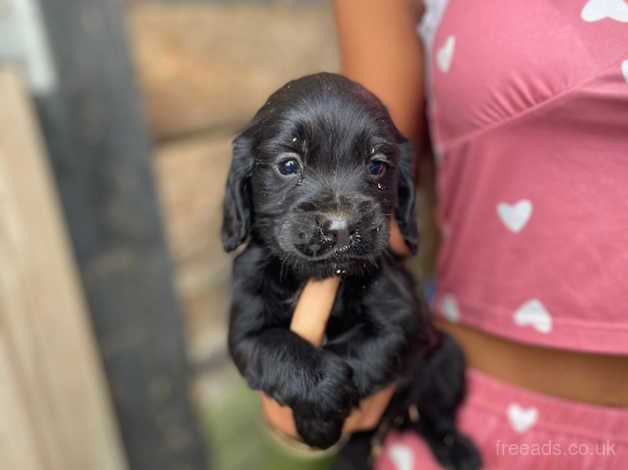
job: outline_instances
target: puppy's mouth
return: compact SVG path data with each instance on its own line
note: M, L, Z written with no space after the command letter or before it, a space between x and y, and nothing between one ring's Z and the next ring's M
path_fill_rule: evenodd
M320 262L331 261L334 265L341 266L356 261L373 258L386 246L388 227L387 220L382 216L372 214L368 217L364 217L357 223L350 223L347 217L342 214L334 214L314 212L292 214L281 224L277 232L277 239L282 250L299 258L303 261Z

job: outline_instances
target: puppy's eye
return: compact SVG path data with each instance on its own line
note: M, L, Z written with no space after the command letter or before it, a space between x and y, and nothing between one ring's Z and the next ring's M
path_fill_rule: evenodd
M300 165L297 159L293 158L286 158L278 163L277 168L280 174L285 176L289 176L295 174L299 171Z
M383 174L385 173L386 169L386 163L380 160L371 160L368 164L367 169L370 175L379 177L384 175Z

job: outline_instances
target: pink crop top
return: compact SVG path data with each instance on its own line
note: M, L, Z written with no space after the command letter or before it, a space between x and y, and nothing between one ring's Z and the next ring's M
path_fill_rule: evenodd
M559 348L605 353L628 354L628 2L621 0L539 0L517 1L495 0L427 0L428 12L421 27L429 57L428 113L438 165L439 223L443 237L437 268L438 293L433 303L436 311L448 319L519 341Z

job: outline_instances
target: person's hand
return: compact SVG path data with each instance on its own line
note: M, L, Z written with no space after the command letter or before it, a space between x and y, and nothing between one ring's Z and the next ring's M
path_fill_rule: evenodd
M324 336L324 332L327 321L339 283L339 278L330 278L320 281L309 281L302 293L295 311L291 325L291 330L318 347L321 343ZM389 402L394 390L394 383L386 388L363 400L357 409L352 412L345 422L343 429L343 434L350 434L357 431L373 429L378 423ZM267 423L275 430L289 437L300 439L295 426L292 410L288 407L280 405L267 395L262 394L262 406Z
M352 412L345 422L343 429L343 434L350 434L359 431L364 431L374 429L379 422L395 390L395 385L392 384L373 395L365 399L360 403L359 407ZM266 422L274 429L285 435L295 439L300 439L294 421L292 410L288 407L279 405L276 401L262 393L262 405Z
M316 346L321 346L326 326L340 282L339 278L334 277L318 281L309 280L300 297L292 319L290 329L297 334ZM390 385L363 400L358 407L350 415L345 422L343 429L343 434L349 434L359 431L371 430L378 424L395 390L395 384ZM266 421L272 429L292 438L300 439L294 421L292 410L288 407L280 405L269 396L262 394L261 398L263 411ZM393 219L390 242L394 250L401 254L410 254L399 231L397 224Z

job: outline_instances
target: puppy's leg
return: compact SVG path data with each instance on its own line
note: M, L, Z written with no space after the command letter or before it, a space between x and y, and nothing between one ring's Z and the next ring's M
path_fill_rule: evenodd
M331 470L368 470L372 468L372 447L371 442L375 433L373 430L366 432L358 432L353 434L338 455L333 465Z
M444 467L459 470L474 470L482 467L481 457L477 449L471 440L456 429L455 422L456 412L464 396L465 386L465 359L462 351L455 341L447 335L443 334L442 342L439 348L425 359L412 394L414 402L417 406L419 413L419 419L413 426L423 437L429 445L435 457Z
M358 402L358 394L352 379L352 370L343 360L329 352L317 349L290 331L282 328L271 328L231 343L231 352L238 367L252 388L261 390L281 404L290 406L294 413L297 430L307 444L321 448L326 448L337 442L340 437L343 423L351 410Z
M382 445L388 431L393 428L398 427L407 428L409 421L405 415L408 408L410 388L405 379L398 380L398 386L377 427L372 430L354 433L339 454L332 470L368 470L372 468L377 455L381 452Z

